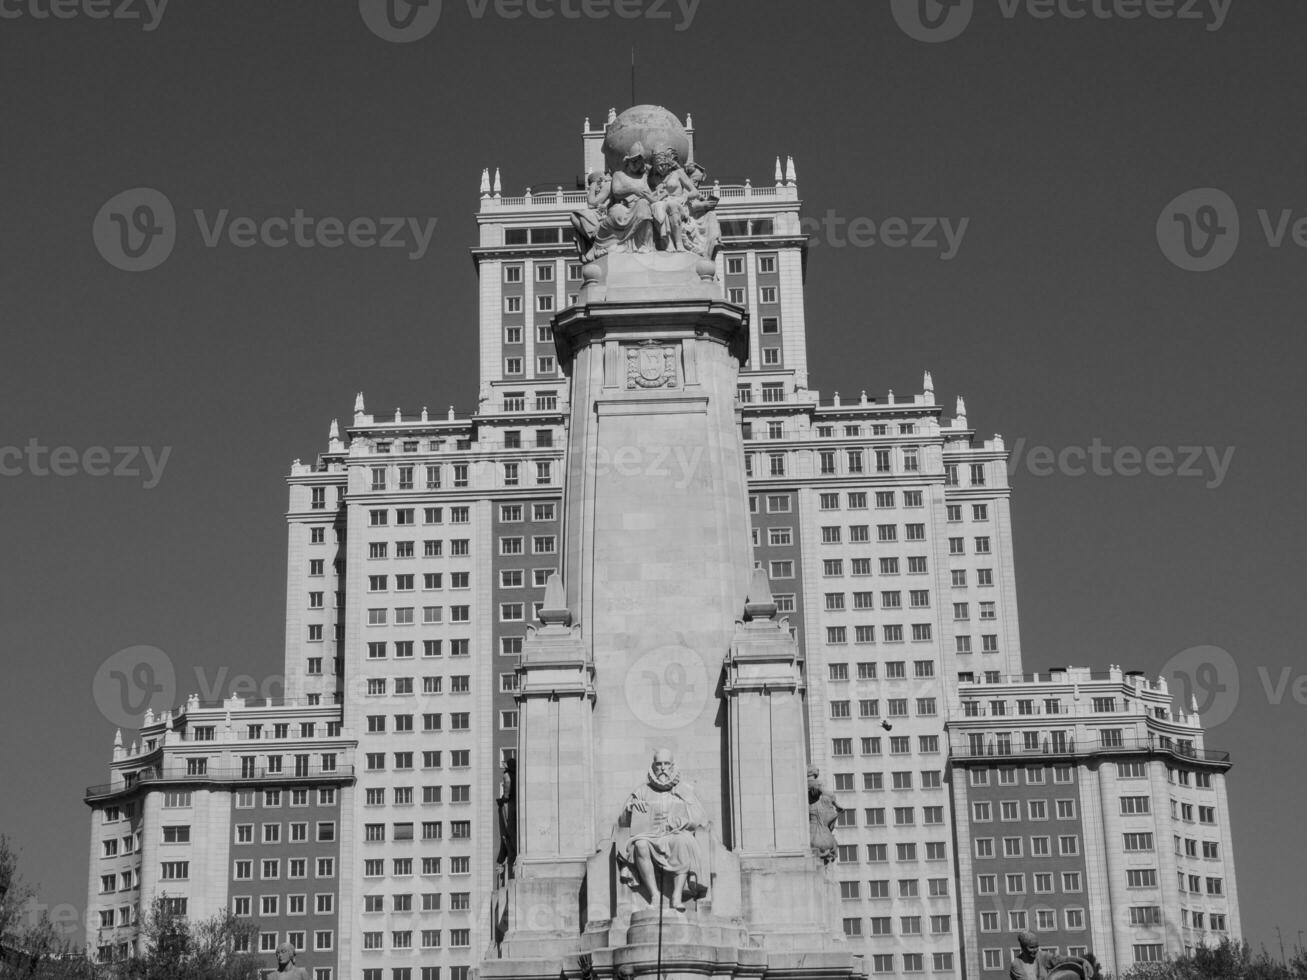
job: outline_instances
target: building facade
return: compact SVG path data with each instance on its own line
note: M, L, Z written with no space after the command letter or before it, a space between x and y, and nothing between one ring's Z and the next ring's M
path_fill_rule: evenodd
M554 345L554 319L576 303L583 276L568 220L587 195L559 188L506 196L499 171L482 173L475 262L479 293L479 395L474 413L369 413L360 394L348 425L331 424L326 451L290 471L284 697L274 703L188 701L175 712L145 719L137 746L115 745L110 784L87 790L92 819L88 943L106 958L123 955L138 940L140 911L158 894L196 918L226 909L258 921L260 950L295 942L318 980L465 980L490 942L491 907L504 882L495 797L502 765L517 753L519 660L550 574L560 570L570 387ZM804 656L807 753L841 803L838 858L828 869L843 934L875 974L985 977L997 952L1005 970L1014 922L1046 927L1048 945L1110 949L1120 965L1239 931L1224 789L1225 765L1167 749L1140 757L1149 775L1149 820L1163 820L1170 807L1216 807L1217 820L1188 835L1203 852L1157 867L1156 892L1134 891L1142 922L1117 926L1092 911L1101 897L1126 893L1110 842L1141 814L1106 813L1125 791L1098 779L1124 757L1087 748L1096 722L1076 715L1077 730L1048 757L1048 806L1073 801L1078 851L1044 855L1058 880L1077 874L1083 890L1026 910L979 891L977 803L1030 816L1036 793L1006 795L1008 764L989 745L1026 746L1023 714L973 714L972 703L1066 700L1019 690L1054 682L1023 678L1005 444L971 429L961 397L947 415L927 371L915 393L823 397L809 385L803 279L807 259L794 162L777 158L771 183L714 186L724 249L716 259L720 297L747 315L750 347L736 392L754 554ZM1159 715L1166 689L1134 683L1113 694L1135 726L1129 737L1202 745L1193 719ZM672 445L653 457L596 454L586 465L637 477L642 466L695 479L693 447ZM602 170L604 129L585 123L581 134L584 171ZM1222 880L1223 895L1186 890L1193 877ZM1211 780L1168 792L1167 772ZM1012 862L1036 861L1029 842Z

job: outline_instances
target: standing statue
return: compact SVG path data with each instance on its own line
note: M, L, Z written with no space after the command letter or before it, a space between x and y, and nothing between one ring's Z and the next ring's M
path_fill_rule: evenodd
M515 791L516 773L516 758L508 758L503 764L498 796L496 801L497 805L500 846L495 863L506 865L510 870L514 864L517 852L516 832L517 828Z
M670 749L662 748L655 752L645 783L632 792L623 811L629 822L631 834L618 851L621 880L638 887L652 903L655 895L662 899L658 876L659 870L673 875L670 903L676 911L685 911L685 898L698 899L707 894L707 889L700 883L702 859L693 831L706 825L705 812L691 784L682 782Z
M272 980L309 980L309 973L306 968L295 965L296 949L290 942L284 942L276 948L277 967L267 975Z
M813 853L827 865L835 860L837 855L837 846L833 828L843 808L838 805L834 796L825 792L816 767L808 767L808 787L810 842Z
M1092 952L1083 957L1062 956L1052 951L1041 951L1038 936L1027 929L1016 936L1021 950L1012 961L1009 973L1010 980L1102 980L1102 974L1098 963Z

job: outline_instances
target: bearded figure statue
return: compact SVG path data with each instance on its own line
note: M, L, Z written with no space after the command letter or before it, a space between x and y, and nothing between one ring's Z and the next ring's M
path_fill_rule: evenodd
M660 872L672 875L672 887L669 899L671 906L678 911L685 911L685 900L703 898L708 891L701 883L702 856L693 832L706 824L705 812L691 784L682 781L670 749L659 749L655 754L645 782L629 796L624 812L630 823L631 834L617 853L621 879L641 891L652 904L656 897L661 904Z

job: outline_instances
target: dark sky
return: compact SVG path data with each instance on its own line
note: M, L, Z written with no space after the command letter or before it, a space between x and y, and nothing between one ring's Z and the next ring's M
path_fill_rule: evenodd
M375 412L475 408L476 288L469 255L481 168L502 167L506 193L570 183L579 172L581 122L630 103L629 47L638 47L637 99L694 114L697 155L717 177L770 183L775 155L794 155L807 216L968 220L954 258L926 248L840 247L826 235L810 251L806 293L812 385L825 393L916 392L928 367L946 404L964 393L973 425L1021 447L1013 493L1022 634L1027 668L1069 663L1161 670L1172 660L1210 663L1199 690L1218 685L1209 744L1235 754L1230 790L1244 927L1255 945L1297 935L1306 903L1300 777L1267 761L1296 757L1307 730L1292 682L1303 670L1303 458L1288 438L1299 404L1306 253L1289 235L1272 248L1257 213L1304 215L1307 5L1297 0L1233 0L1218 30L1205 0L1204 20L1034 17L1016 0L976 0L968 28L947 43L921 43L899 28L886 1L703 0L692 12L667 4L668 19L513 18L448 0L433 31L412 43L388 43L367 28L358 3L320 0L171 0L152 31L139 20L89 18L84 0L69 0L72 18L42 18L50 0L3 0L0 21L0 305L0 455L0 520L0 619L7 676L0 688L0 826L23 850L23 866L51 907L84 906L88 823L82 788L105 779L113 728L93 690L97 672L117 650L157 646L177 676L177 694L228 688L239 674L263 682L280 671L285 595L284 477L292 457L313 458L361 388ZM437 219L429 251L413 260L404 249L205 246L192 210L212 216ZM1154 230L1167 203L1191 188L1220 188L1237 206L1242 236L1230 262L1211 272L1184 272L1164 256ZM177 210L176 248L151 271L121 272L97 252L91 224L107 200L137 186L159 190ZM1134 474L1127 455L1103 474L1046 471L1029 448L1083 449L1204 447L1203 461L1176 473ZM74 448L73 476L39 475L26 446ZM158 482L112 447L172 448ZM140 476L98 476L97 446ZM1195 646L1219 646L1233 658L1184 653Z

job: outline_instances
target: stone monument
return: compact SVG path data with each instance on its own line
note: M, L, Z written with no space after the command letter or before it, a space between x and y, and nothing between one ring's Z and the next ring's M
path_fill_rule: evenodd
M716 223L688 164L689 139L677 117L658 106L636 106L610 121L603 146L608 173L590 176L589 208L574 215L584 280L576 302L552 320L559 361L571 382L561 574L551 575L537 627L528 629L519 669L519 743L515 787L517 846L513 871L494 908L494 940L478 970L482 980L554 980L780 976L835 980L866 974L862 961L843 941L830 878L812 848L805 773L802 664L795 638L771 595L765 572L753 569L743 448L736 412L736 382L748 345L747 313L724 300L715 277Z

